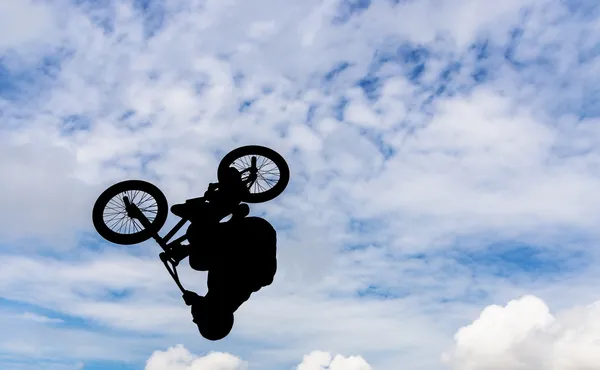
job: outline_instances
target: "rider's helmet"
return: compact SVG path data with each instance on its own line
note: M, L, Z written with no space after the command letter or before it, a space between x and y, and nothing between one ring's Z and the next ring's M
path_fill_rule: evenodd
M193 322L197 324L200 333L206 340L217 341L223 339L231 332L234 324L234 314L220 309L214 305L214 303L207 299L199 304L194 304L192 307Z

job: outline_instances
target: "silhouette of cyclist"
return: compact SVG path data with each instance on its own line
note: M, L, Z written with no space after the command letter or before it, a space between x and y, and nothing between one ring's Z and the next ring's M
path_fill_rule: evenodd
M176 246L167 254L177 262L189 256L189 263L192 268L199 271L208 271L208 293L203 297L188 290L184 295L185 302L192 307L193 320L197 325L202 336L210 340L219 340L228 335L233 325L233 313L249 298L251 294L272 283L277 269L276 252L276 231L268 221L257 217L246 217L249 213L248 205L240 203L249 190L236 169L231 167L219 184L210 184L205 197L188 200L185 204L174 205L170 210L175 214L192 222L186 234L189 244ZM231 214L232 218L226 222L219 222L225 217Z

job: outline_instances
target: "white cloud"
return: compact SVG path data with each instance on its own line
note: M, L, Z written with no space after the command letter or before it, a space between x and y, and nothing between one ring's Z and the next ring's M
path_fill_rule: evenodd
M485 308L478 319L471 324L460 329L455 336L455 345L452 351L444 356L446 361L456 370L535 370L539 369L560 370L571 370L596 369L600 361L600 302L584 307L576 307L553 316L544 302L535 296L525 296L510 302L504 307L493 305Z
M304 357L302 363L297 366L295 370L372 370L372 368L361 356L354 356L346 357L338 354L338 355L333 356L329 353L320 351L314 351Z
M44 41L53 41L52 39L57 33L58 29L54 15L53 8L46 4L30 0L4 0L0 5L0 53L4 52L11 49L16 49L22 52L26 49L30 53L32 43L38 47L43 46Z
M90 208L95 200L98 187L86 183L77 178L74 173L77 163L76 156L66 148L53 144L51 136L41 133L37 136L30 135L21 144L18 137L13 141L4 137L0 138L0 174L0 202L2 209L0 216L0 240L5 239L14 241L25 236L29 238L45 237L46 244L59 236L70 235L74 229L88 229L91 224ZM73 240L67 240L65 244L72 244ZM31 245L27 249L42 247Z
M426 126L417 128L411 134L403 131L388 136L398 151L395 158L387 162L381 175L367 182L369 193L358 187L349 187L353 198L361 205L360 211L370 216L386 214L390 221L406 234L429 234L428 241L444 235L451 238L480 231L494 229L507 234L520 233L550 225L584 228L594 232L600 201L593 190L600 185L596 176L587 169L595 159L577 158L578 164L555 156L552 148L568 139L546 122L536 119L531 112L518 108L510 99L498 96L483 88L466 97L441 100L435 105L436 114ZM420 222L423 216L437 218L435 225Z
M245 370L247 367L246 363L240 359L228 353L213 352L201 357L192 355L187 349L180 345L170 348L166 351L155 351L146 363L145 370Z
M165 351L155 351L146 363L145 370L245 370L249 368L248 363L233 355L226 353L216 352L212 352L204 356L196 356L180 344ZM297 370L372 370L372 368L361 356L351 356L347 357L338 354L334 356L329 353L321 351L314 351L304 357L301 363L294 368Z

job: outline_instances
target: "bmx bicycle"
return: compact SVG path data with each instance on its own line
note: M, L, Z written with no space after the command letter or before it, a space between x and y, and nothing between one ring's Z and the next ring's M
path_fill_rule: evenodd
M158 255L184 296L186 292L181 283L176 268L179 263L168 255L172 248L187 239L187 234L171 241L174 236L189 220L183 218L164 236L160 237L159 232L166 222L168 214L168 202L163 192L153 184L142 180L127 180L115 184L106 189L98 198L93 207L92 220L96 231L107 241L122 245L131 245L141 243L152 237L164 250ZM249 203L261 203L269 201L280 195L288 185L290 174L288 164L280 154L265 146L249 145L237 148L226 154L218 165L217 176L219 183L224 178L229 167L234 167L241 173L243 182L249 190L242 202ZM248 244L252 246L252 240L247 240Z

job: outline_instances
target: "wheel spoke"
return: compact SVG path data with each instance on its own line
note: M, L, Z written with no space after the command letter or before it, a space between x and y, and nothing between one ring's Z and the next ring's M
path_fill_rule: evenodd
M121 227L119 229L120 232L122 229L126 229L126 227L128 223L129 218L128 217L124 217L122 220Z
M256 189L258 190L254 192L257 193L258 193L263 192L261 191L262 187L259 182L260 181L256 181L254 184L255 189Z
M239 158L239 161L243 164L241 165L243 169L247 168L251 168L250 167L246 161L245 160L246 157L241 157L243 158Z
M106 221L105 220L105 224L109 224L108 223L113 221L114 220L120 216L118 215L121 215L121 218L123 218L122 214L118 214L117 214L113 216L110 220Z
M269 185L272 183L272 180L269 180L265 178L262 174L258 174L259 177L265 182ZM277 182L278 181L275 181L275 185ZM271 187L272 189L272 186Z
M107 210L106 208L104 212L103 211L103 216L119 214L123 213L122 211L118 211L110 209ZM110 212L108 212L108 211L112 211Z
M155 202L154 204L144 205L137 206L141 209L158 209L158 206Z
M141 191L137 190L136 191L133 196L132 200L132 204L133 203L140 192Z
M261 172L268 173L272 173L277 172L275 173L279 174L279 168L275 165L268 169L262 169L261 167Z
M123 211L125 210L117 210L109 209L105 209L105 211L103 213L104 216L107 216L120 214L127 213Z
M118 223L118 224L122 224L121 225L117 231L118 232L120 232L122 229L124 225L123 220L124 222L125 218L124 216L123 219L122 217Z
M121 203L118 203L118 202L114 200L114 198L112 199L107 203L112 204L115 206L113 207L122 208L124 207L124 205L121 201Z
M274 184L278 183L279 178L271 178L266 177L263 175L261 175L261 178L266 182L271 183L269 184Z
M138 207L142 206L144 204L149 201L153 200L154 199L150 196L142 202L138 203L137 202ZM154 204L156 204L155 202Z
M251 168L251 162L250 160L249 162L247 157L249 156L244 156L243 159L243 163L248 167L246 168Z
M267 161L271 161L267 158L265 157L261 157L263 158L262 162L263 163L258 166L258 170L261 170L265 165Z
M267 173L271 173L269 174L275 173L279 174L279 171L277 167L275 166L273 169L263 170L260 172Z
M127 233L125 234L130 234L131 220L129 217L125 222L125 224L124 231Z
M141 196L140 203L138 204L143 204L143 203L145 200L148 195L149 197L149 194L145 193L143 193L142 198Z
M264 176L263 178L262 174L258 173L257 175L258 179L263 180L261 181L265 181Z
M246 170L246 168L242 165L238 163L234 163L236 162L232 163L232 167L233 166L240 172L242 172Z
M107 204L104 209L106 210L117 211L121 211L121 212L125 210L125 208L123 206L117 207Z
M130 194L129 199L130 204L135 204L135 195L134 190L130 190L129 192L128 190L128 194Z
M118 216L116 216L111 219L107 222L104 223L108 226L108 227L112 229L112 227L113 227L118 224L120 220L122 220L125 216L126 215L121 215L121 216L119 219ZM109 223L112 222L114 221L113 225L111 226L110 227Z

